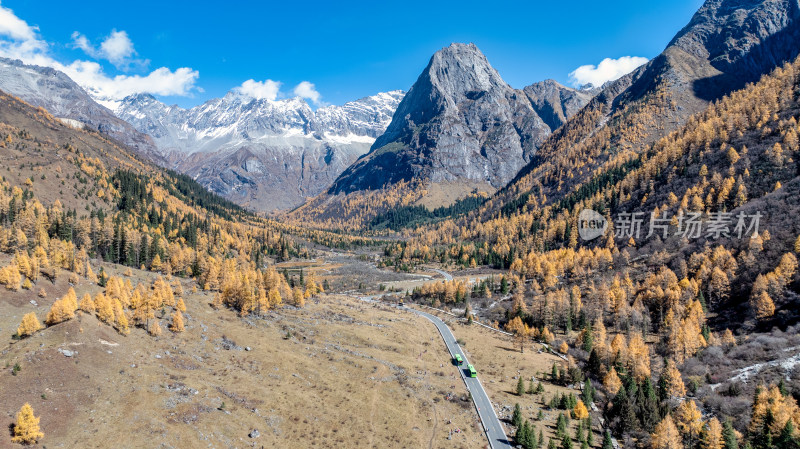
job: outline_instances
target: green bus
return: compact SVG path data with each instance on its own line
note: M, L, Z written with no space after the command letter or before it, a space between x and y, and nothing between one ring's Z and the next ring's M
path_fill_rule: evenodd
M463 360L460 354L456 354L454 358L454 360L457 365L461 365L463 364Z
M475 378L476 376L477 378L477 373L473 365L471 364L468 365L469 377Z

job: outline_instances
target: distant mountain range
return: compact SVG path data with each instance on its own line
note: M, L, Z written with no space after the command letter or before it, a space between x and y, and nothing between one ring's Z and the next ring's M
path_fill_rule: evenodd
M258 211L292 208L327 189L340 173L368 150L375 139L383 133L405 92L399 90L370 96L338 106L325 106L314 111L303 99L295 98L278 100L256 99L236 91L189 109L165 105L149 94L131 95L121 101L107 102L114 110L102 105L65 74L55 69L24 64L20 61L0 58L0 90L10 93L35 106L42 107L71 125L95 129L133 148L140 154L163 166L188 174L208 189L240 204Z
M381 93L344 104L313 109L301 98L274 100L252 98L236 90L189 109L166 105L147 93L134 95L113 103L113 111L101 105L61 71L0 58L0 88L58 116L93 128L130 146L157 163L190 175L206 188L240 204L259 211L293 208L328 190L334 193L379 188L401 180L419 179L458 186L445 203L462 196L474 187L490 192L503 186L530 160L540 142L591 99L596 91L570 89L550 80L516 90L507 85L474 45L454 44L436 53L406 99L403 90Z
M306 198L323 192L339 174L367 150L388 125L393 113L403 96L402 90L382 93L337 106L322 107L314 111L304 100L297 98L278 100L256 99L232 90L222 98L213 99L190 109L165 105L149 95L136 95L125 98L115 111L118 116L132 124L136 129L153 137L160 155L170 167L189 175L214 192L256 210L265 211L290 208L301 204Z

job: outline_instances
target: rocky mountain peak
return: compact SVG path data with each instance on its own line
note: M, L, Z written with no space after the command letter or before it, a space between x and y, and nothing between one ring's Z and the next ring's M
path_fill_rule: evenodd
M485 55L472 43L468 44L453 43L449 46L437 51L432 57L421 77L427 77L438 92L450 100L455 101L462 97L497 88L504 88L508 85L503 81L499 74L489 63Z
M457 184L459 189L479 188L490 191L501 187L513 178L519 169L529 161L538 146L553 129L538 115L526 94L509 86L491 65L485 55L473 44L454 43L436 52L397 108L385 133L376 140L369 153L345 171L330 189L330 194L380 188L388 184L416 179L439 184ZM557 109L562 121L576 109L571 104L566 113L560 94L556 93ZM576 96L576 107L588 101L587 96ZM452 199L468 192L453 192ZM552 99L541 99L542 107ZM558 126L559 118L549 121Z
M662 54L632 74L633 85L625 99L637 98L654 85L654 80L668 80L676 91L680 91L701 100L696 106L702 108L705 102L715 100L729 92L742 88L749 82L754 82L777 66L794 59L798 54L800 38L800 0L707 0L695 14L687 25L675 35Z
M568 118L577 113L598 91L597 89L582 89L578 90L564 86L551 78L528 86L523 89L533 108L543 121L554 131L566 122Z

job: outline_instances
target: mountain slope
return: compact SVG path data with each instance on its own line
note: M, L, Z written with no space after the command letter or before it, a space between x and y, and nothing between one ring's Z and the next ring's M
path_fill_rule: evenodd
M123 100L115 112L139 130L152 136L162 156L171 167L189 175L211 190L238 203L260 211L290 208L302 203L305 198L320 193L348 166L363 153L388 124L393 112L403 95L401 91L382 93L338 106L329 106L313 111L306 102L298 98L275 101L255 98L233 91L222 98L214 99L190 109L165 105L149 95L134 95Z
M614 159L624 159L641 152L646 146L684 124L691 115L703 110L713 100L769 72L780 63L793 60L800 48L787 42L797 42L800 37L800 9L797 0L787 1L778 0L758 1L708 0L698 11L687 26L678 33L661 54L640 68L605 87L588 105L547 140L528 166L523 169L518 178L493 204L499 205L513 201L533 189L542 194L550 201L556 200L592 176L596 169Z
M441 344L420 356L421 349L438 335L433 327L385 307L378 311L353 298L327 296L320 301L314 273L302 262L293 261L286 267L301 276L277 273L275 262L307 254L276 223L260 219L199 186L190 179L154 166L117 142L91 130L69 127L45 111L0 91L0 156L3 162L0 183L0 355L4 371L0 385L0 409L9 430L0 440L0 448L22 447L12 442L14 415L24 403L32 404L43 434L35 446L106 447L114 439L126 447L152 446L152 433L140 429L157 427L173 447L242 446L244 439L263 442L270 447L363 447L365 432L390 444L417 447L430 444L447 445L448 432L437 432L437 423L426 419L433 413L445 414L472 440L484 439L463 385L451 390L452 381L444 375L409 381L408 373L434 372L448 355ZM81 423L105 421L88 440ZM443 391L465 398L433 406ZM345 258L319 264L339 272ZM374 277L348 275L347 282L374 282ZM330 354L330 359L320 371L320 354ZM407 427L396 425L400 413ZM382 349L365 348L364 341ZM317 387L305 388L311 378ZM320 397L319 388L330 390Z
M690 384L688 395L681 382L677 393L653 402L669 411L691 403L703 410L703 419L730 420L743 435L741 446L772 448L785 424L764 427L763 386L778 383L784 391L797 391L798 346L781 338L797 336L800 319L800 277L797 260L800 250L800 162L800 56L739 91L732 92L688 119L684 125L637 153L616 160L596 170L591 179L552 201L540 194L544 186L528 193L523 202L502 204L500 214L479 223L470 219L435 224L419 237L399 245L388 245L382 265L409 268L435 260L462 267L487 264L508 268L515 299L483 301L501 305L485 311L480 319L497 320L512 330L515 319L534 329L549 330L540 340L560 344L549 332L564 336L564 348L599 390L595 400L612 432L622 442L635 438L647 448L661 416L654 414L627 414L620 403L634 404L641 391L667 378L664 362ZM415 290L417 300L458 308L481 303L482 296L460 300L442 290ZM607 373L618 368L624 389L608 381ZM598 227L584 224L606 219L608 226L586 236ZM794 415L799 411L788 393ZM774 398L785 396L775 387ZM588 220L584 211L598 214Z
M306 239L343 247L361 241L297 229L255 216L233 203L209 191L188 177L159 167L119 143L94 131L68 126L48 113L0 91L0 144L5 170L0 187L0 252L34 251L37 246L44 246L63 269L76 270L76 258L98 258L109 262L180 275L210 273L213 278L219 275L218 267L211 267L237 254L236 264L260 266L267 257L282 259L307 254L307 250L289 234L301 235ZM68 251L72 256L66 257L59 251Z
M114 115L110 110L94 101L85 91L65 74L55 69L25 64L18 60L0 58L0 89L18 97L35 106L43 107L56 117L78 121L81 125L97 130L112 137L146 155L151 157L155 156L155 147L151 138L145 134L139 132L128 123Z

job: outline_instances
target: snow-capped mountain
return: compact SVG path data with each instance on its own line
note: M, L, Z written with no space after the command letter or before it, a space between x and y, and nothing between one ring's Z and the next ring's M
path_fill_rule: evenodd
M117 117L107 108L99 104L82 88L64 73L51 68L25 64L21 61L0 57L0 89L23 100L32 105L44 108L54 116L71 125L80 127L87 126L110 136L136 149L141 153L153 157L155 149L154 143L150 137L136 130L129 124Z
M257 99L232 90L222 98L213 99L190 109L165 105L150 95L142 94L130 96L121 101L114 112L137 129L153 138L160 154L174 169L188 174L212 190L230 199L258 210L271 210L298 206L305 198L323 192L341 172L364 153L389 124L394 112L404 95L402 91L382 93L337 106L329 106L313 110L304 100L297 98L277 100Z

